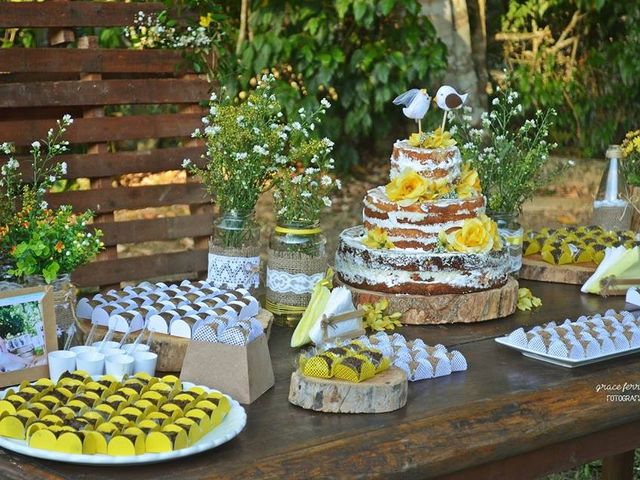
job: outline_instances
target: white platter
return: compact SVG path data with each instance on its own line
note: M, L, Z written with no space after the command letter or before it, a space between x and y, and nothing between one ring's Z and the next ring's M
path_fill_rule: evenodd
M163 453L147 453L136 456L111 456L102 454L90 455L62 453L32 448L28 446L26 441L0 437L0 446L10 451L37 458L61 462L88 465L115 466L148 464L163 462L194 455L214 448L231 440L241 432L246 424L246 413L243 407L235 400L228 396L231 406L230 410L221 423L193 445L187 448ZM196 385L189 382L182 382L183 388L187 389ZM0 399L4 398L8 389L0 391ZM216 391L207 387L201 386L207 391Z
M524 356L563 367L569 368L573 368L601 362L615 358L640 352L640 347L624 350L583 359L571 359L538 352L524 347L518 346L508 342L506 337L499 337L494 340L500 344L521 352Z

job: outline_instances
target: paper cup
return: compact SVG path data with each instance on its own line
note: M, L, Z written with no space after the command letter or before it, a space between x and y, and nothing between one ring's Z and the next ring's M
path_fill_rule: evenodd
M48 356L49 374L52 381L57 382L60 377L63 373L68 371L71 372L76 369L76 361L77 355L75 352L64 350L49 352Z
M133 373L134 363L134 357L124 354L114 354L106 357L105 364L106 375L123 375L127 374L129 375Z
M111 348L119 348L119 342L114 341L110 341L104 342L104 348L103 345L103 341L98 341L91 344L99 350L102 346L102 350L103 350Z
M83 353L97 351L96 347L92 346L84 345L79 345L77 346L71 347L69 350L79 355Z
M76 361L77 369L85 371L91 375L101 375L104 373L105 361L105 355L96 351L90 351L88 352L80 353L77 357Z
M138 352L147 352L150 350L150 346L145 344L136 344L134 349L134 344L125 344L122 348L126 354L131 355Z
M136 352L133 354L134 362L134 372L137 373L143 372L155 377L155 372L158 355L152 352Z

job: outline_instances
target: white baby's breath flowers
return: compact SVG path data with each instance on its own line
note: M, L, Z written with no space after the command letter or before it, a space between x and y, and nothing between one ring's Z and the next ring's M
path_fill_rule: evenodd
M325 196L321 198L323 202L326 207L331 207L332 205L332 201L329 197Z
M186 158L182 161L182 167L185 169L189 168L191 165L191 160Z
M301 197L305 198L309 198L312 197L312 193L307 190L300 192Z
M329 108L331 107L331 103L325 98L322 98L320 102L323 107L328 109Z
M67 173L67 163L63 161L59 164L61 173L62 175L66 175Z
M31 147L36 150L40 149L41 147L41 145L39 141L35 141L31 143Z
M492 105L495 106L499 105L500 103L499 97L498 99L497 97L492 100Z

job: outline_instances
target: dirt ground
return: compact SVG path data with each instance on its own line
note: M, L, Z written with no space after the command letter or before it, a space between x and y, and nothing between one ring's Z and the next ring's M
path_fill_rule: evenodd
M588 224L591 216L592 202L598 187L605 163L600 160L578 159L574 168L570 170L556 183L538 194L524 206L521 222L526 228L579 224ZM388 181L388 162L381 161L366 169L361 168L343 181L343 190L338 194L330 211L324 214L321 223L327 242L328 250L331 256L335 250L340 232L345 228L359 224L361 220L362 199L368 189L384 184ZM118 249L120 257L143 255L154 253L177 251L193 248L193 241L187 238L166 242L149 242L132 245L120 245ZM128 185L142 185L185 182L186 178L184 172L165 172L157 175L138 174L121 179L120 183ZM275 222L272 196L267 192L259 201L256 211L257 220L262 226L262 241L265 252L270 232ZM116 212L116 220L127 220L165 216L183 215L188 213L186 206L175 206L166 208Z

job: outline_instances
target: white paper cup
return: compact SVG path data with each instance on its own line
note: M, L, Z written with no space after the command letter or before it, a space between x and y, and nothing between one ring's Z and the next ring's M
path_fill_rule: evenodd
M124 344L122 348L122 349L125 353L130 355L134 353L141 352L147 352L150 350L150 346L145 344L139 344L135 345L135 350L133 344Z
M49 374L52 381L57 382L60 377L63 373L68 371L71 372L76 369L76 361L77 355L75 352L64 350L49 352L48 356Z
M134 358L134 372L136 373L143 372L155 377L155 371L158 357L155 353L146 351L148 352L135 352L133 356Z
M99 352L103 354L107 357L114 355L122 355L127 354L127 352L120 348L105 348Z
M133 373L134 363L135 362L134 357L124 354L117 354L106 357L105 364L106 375L123 375L127 374L129 375Z
M102 347L103 350L110 348L119 348L119 342L114 341L110 341L104 342L104 348L103 345L103 341L97 341L91 345L99 349Z
M79 345L77 346L71 347L69 350L79 355L83 353L97 351L96 347L92 346L84 345Z
M104 373L105 361L105 355L96 351L90 351L88 352L80 353L77 357L76 361L77 369L85 371L91 375L101 375Z

